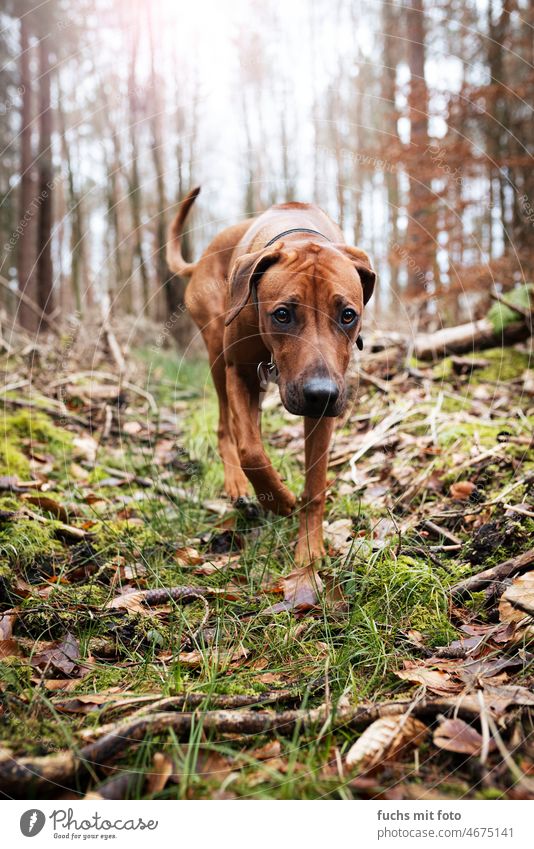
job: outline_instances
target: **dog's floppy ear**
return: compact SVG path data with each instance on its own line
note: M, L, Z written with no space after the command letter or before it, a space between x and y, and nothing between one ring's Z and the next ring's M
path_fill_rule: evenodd
M281 250L262 250L244 255L236 261L231 272L229 282L229 308L225 323L226 327L232 322L246 305L250 297L253 287L257 285L263 273L280 258Z
M369 301L373 293L377 277L376 273L372 267L371 261L369 257L363 250L350 246L345 245L337 247L351 260L360 277L362 285L364 298L364 305Z

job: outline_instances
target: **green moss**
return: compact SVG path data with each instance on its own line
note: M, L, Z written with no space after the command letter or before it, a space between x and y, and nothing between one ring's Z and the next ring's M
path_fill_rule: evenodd
M63 546L54 538L55 522L43 524L32 520L21 519L3 526L0 532L0 557L5 559L11 567L16 568L25 572L32 567L47 566L64 556Z
M30 475L30 463L26 454L43 452L51 454L59 458L70 458L72 435L67 431L54 425L47 416L39 412L25 410L14 414L8 414L5 409L1 414L0 427L0 475L14 476L26 480Z
M451 357L446 357L435 365L432 369L432 374L435 380L445 380L450 379L453 375L453 365Z
M528 354L511 347L506 347L502 348L495 348L482 352L483 359L491 361L489 365L481 369L477 369L473 374L473 382L498 381L509 381L514 379L520 377L530 364L530 359Z
M467 451L473 444L475 436L482 447L490 447L496 444L498 436L506 426L506 422L497 423L491 425L476 421L465 421L463 422L452 422L448 425L439 429L438 434L439 444L444 447L455 445L461 449L463 443Z
M5 433L0 436L0 475L5 476L12 476L22 480L27 480L30 476L30 466L28 458L9 440Z
M21 440L28 439L34 442L45 443L52 452L70 447L73 437L69 432L54 425L50 419L42 413L31 411L23 411L4 417L3 425L4 430Z
M521 319L520 315L516 312L500 302L495 302L487 313L487 317L492 324L496 333L501 333L505 328ZM506 294L504 298L509 304L527 309L530 309L530 297L534 290L534 286L531 284L517 286Z

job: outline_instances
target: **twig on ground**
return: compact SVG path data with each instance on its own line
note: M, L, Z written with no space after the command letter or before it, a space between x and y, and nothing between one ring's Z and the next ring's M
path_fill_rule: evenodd
M304 732L326 721L328 712L324 705L310 710L299 709L281 712L244 710L218 710L201 713L156 712L120 724L100 738L75 752L70 750L42 757L28 758L14 758L10 750L0 750L0 786L9 792L26 791L30 782L33 792L50 790L50 785L69 787L77 777L93 773L96 769L106 765L118 755L137 745L148 736L172 730L178 739L188 739L193 726L201 725L204 732L211 732L218 735L235 734L246 736L277 733L291 734L297 726ZM331 716L331 727L364 728L380 717L401 715L413 707L413 699L366 706L344 707ZM441 713L452 711L469 719L478 718L479 712L476 699L462 701L455 699L421 699L413 709L413 715L419 718L432 718Z
M521 554L507 560L491 568L478 573L457 584L451 588L451 595L458 597L462 597L469 593L484 591L487 600L490 601L494 596L498 590L498 584L505 579L517 572L527 571L529 566L534 562L534 548Z
M436 524L430 520L426 520L423 522L423 526L438 536L442 536L454 545L459 546L463 545L460 539L445 528Z

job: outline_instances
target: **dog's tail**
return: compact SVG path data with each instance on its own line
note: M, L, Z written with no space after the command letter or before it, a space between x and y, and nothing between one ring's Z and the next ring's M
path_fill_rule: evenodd
M190 263L185 260L182 254L181 246L183 227L186 218L189 211L200 191L200 187L196 187L188 193L181 203L178 211L168 229L168 239L166 247L166 258L169 269L180 276L189 277L195 269L197 263Z

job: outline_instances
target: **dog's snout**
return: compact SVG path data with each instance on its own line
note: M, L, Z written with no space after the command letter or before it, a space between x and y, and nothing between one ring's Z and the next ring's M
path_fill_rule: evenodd
M303 393L306 404L316 409L327 408L335 403L339 396L339 388L335 382L329 377L314 377L307 380L303 385Z

